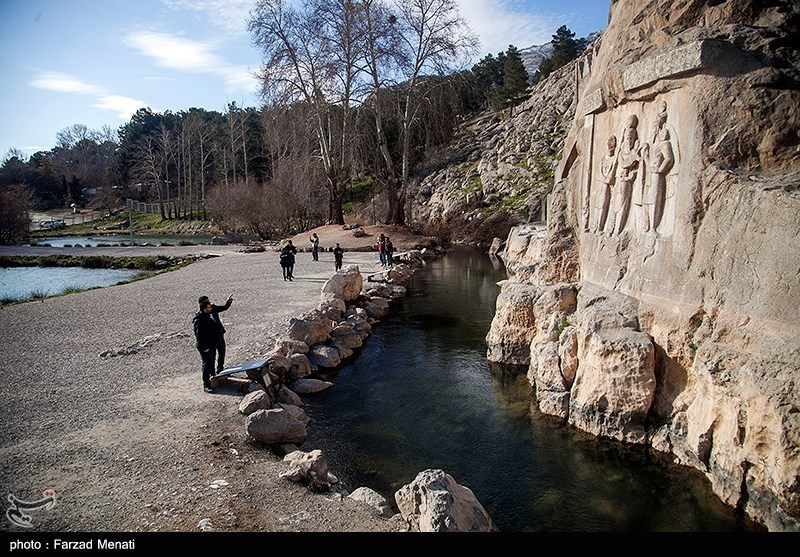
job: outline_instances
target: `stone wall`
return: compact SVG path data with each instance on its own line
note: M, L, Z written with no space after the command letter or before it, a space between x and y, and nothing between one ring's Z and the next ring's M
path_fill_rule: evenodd
M490 360L530 360L529 376L542 409L597 435L649 445L705 472L717 494L772 530L800 530L800 330L800 53L795 45L800 6L791 2L731 2L622 0L611 3L609 27L578 63L575 114L548 199L546 227L517 227L509 236L503 256L514 277L504 286L488 342ZM532 316L540 292L565 283L578 292L574 310L561 316L563 326L504 334L511 314Z

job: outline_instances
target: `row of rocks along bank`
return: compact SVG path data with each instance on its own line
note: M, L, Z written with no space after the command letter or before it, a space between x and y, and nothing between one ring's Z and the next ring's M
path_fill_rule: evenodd
M245 416L245 428L248 436L282 454L289 467L279 477L303 484L318 492L334 491L369 505L384 519L402 521L408 531L436 532L449 531L497 531L496 526L468 487L460 485L444 470L430 469L420 472L413 482L402 487L394 494L399 513L395 514L385 497L367 487L361 487L348 494L334 474L329 471L327 461L321 450L304 451L299 448L306 440L310 419L303 409L303 398L333 387L334 383L313 377L318 372L331 373L355 357L377 323L388 314L391 302L405 296L407 283L424 262L440 256L438 250L410 250L395 257L396 264L383 271L369 275L366 285L358 266L352 265L338 271L323 285L319 305L301 316L290 320L283 337L277 341L273 350L263 358L263 366L247 366L247 393L239 403L239 412ZM213 384L237 380L228 376L214 379Z

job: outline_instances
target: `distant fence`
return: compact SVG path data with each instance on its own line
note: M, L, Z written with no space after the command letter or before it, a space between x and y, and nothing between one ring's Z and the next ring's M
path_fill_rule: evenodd
M156 214L161 214L161 208L159 203L146 203L140 202L136 200L130 199L126 199L126 207L138 212Z

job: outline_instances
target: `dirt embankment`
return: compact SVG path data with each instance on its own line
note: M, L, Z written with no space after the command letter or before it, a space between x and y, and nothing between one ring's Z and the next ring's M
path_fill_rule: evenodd
M320 251L331 251L337 243L346 250L352 250L365 251L371 248L376 249L379 236L383 234L391 239L396 251L403 251L414 248L432 246L438 242L435 238L415 234L406 227L397 225L376 224L358 227L363 231L364 235L356 235L354 229L346 229L341 225L325 225L291 237L293 244L300 250L306 251L311 249L310 238L312 233L316 233L320 240Z

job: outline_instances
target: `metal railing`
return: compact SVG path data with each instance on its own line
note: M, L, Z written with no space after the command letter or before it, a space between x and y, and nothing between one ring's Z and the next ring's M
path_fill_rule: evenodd
M157 214L161 213L161 207L159 203L146 203L131 199L126 199L125 206L130 209L137 212L153 214Z

